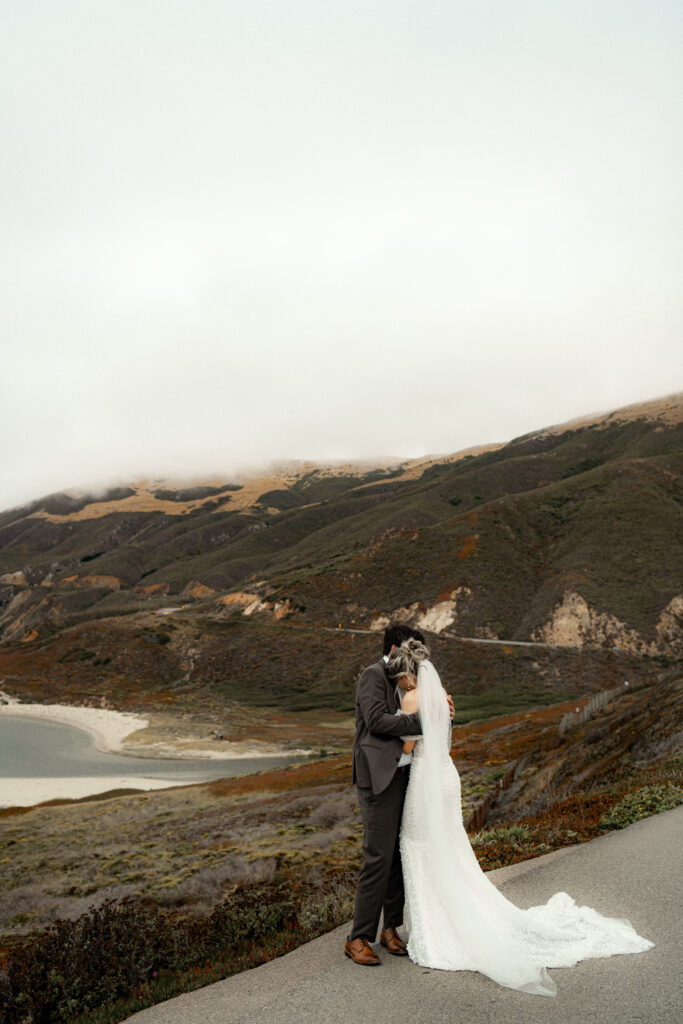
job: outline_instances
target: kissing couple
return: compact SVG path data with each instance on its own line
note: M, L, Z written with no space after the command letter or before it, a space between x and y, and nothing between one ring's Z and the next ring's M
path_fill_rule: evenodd
M344 952L356 965L377 966L382 961L370 944L376 941L381 915L384 919L379 943L393 956L407 956L421 966L452 971L479 971L500 985L531 994L555 996L557 987L547 968L572 966L582 959L648 951L654 944L638 935L627 920L605 917L589 907L578 906L567 893L557 892L546 904L522 910L506 899L479 867L462 821L460 777L450 755L453 703L443 688L422 633L395 623L385 630L383 659L365 669L358 680L356 696L356 732L353 749L353 780L356 784L363 826L363 863L357 886L353 924ZM408 936L407 946L397 931L404 923Z

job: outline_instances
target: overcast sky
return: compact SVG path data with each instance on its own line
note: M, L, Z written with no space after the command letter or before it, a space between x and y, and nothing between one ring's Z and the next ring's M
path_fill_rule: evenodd
M64 488L151 475L194 478L280 458L330 459L451 452L476 443L505 440L542 426L679 390L683 383L681 53L683 6L675 0L26 0L4 0L0 6L1 153L0 158L0 275L2 331L0 509Z

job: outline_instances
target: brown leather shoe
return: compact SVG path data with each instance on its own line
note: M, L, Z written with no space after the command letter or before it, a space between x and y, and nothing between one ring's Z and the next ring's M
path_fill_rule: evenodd
M380 942L386 948L390 954L397 956L408 956L407 947L394 928L390 927L383 930L380 934Z
M366 940L362 938L358 938L352 941L347 939L345 943L345 955L353 960L355 963L363 965L377 965L381 964L381 960L370 946Z

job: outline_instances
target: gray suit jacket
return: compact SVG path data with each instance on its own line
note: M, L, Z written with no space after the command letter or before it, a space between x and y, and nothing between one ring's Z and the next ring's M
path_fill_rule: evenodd
M371 788L376 795L386 790L394 775L404 747L400 736L421 734L419 714L397 716L398 705L395 695L395 681L391 680L386 671L384 660L370 666L363 671L358 681L356 695L356 732L353 749L353 780L358 786Z

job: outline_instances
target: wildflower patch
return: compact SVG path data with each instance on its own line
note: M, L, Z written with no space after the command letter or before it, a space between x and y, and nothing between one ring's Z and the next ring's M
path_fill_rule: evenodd
M608 811L600 820L600 825L606 828L618 829L623 828L636 821L675 807L683 802L683 789L677 785L672 783L647 786L628 794Z

